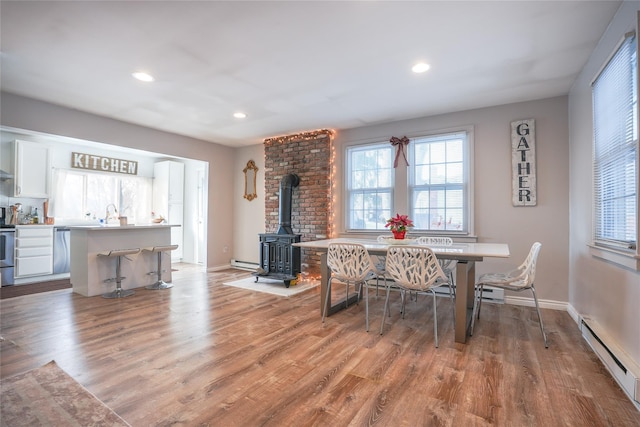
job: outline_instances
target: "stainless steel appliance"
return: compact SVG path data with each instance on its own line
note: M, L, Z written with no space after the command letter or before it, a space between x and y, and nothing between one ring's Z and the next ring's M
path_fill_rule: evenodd
M0 226L2 226L8 223L7 216L8 212L8 208L6 207L0 207Z
M11 228L0 228L0 274L2 286L14 284L14 256L15 234L15 229Z
M53 274L70 273L70 229L63 227L54 227L53 268Z

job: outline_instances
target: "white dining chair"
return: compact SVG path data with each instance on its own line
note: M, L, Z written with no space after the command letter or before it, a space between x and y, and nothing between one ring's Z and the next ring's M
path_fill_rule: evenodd
M472 336L473 334L476 317L479 320L482 301L482 292L485 285L513 291L531 290L533 295L539 322L540 329L542 333L545 347L548 348L547 336L545 331L534 284L537 260L541 247L541 243L535 242L532 246L527 257L523 263L514 270L504 273L487 273L480 276L475 287L476 291L470 333Z
M439 259L440 266L447 277L449 282L449 294L452 300L455 296L455 289L454 272L456 267L457 261L452 259ZM453 240L449 237L439 237L425 236L421 236L417 238L418 245L427 245L434 244L434 242L445 242L445 246L449 246L453 244Z
M386 271L397 287L411 293L422 294L431 294L433 298L434 326L435 346L438 347L436 297L434 290L436 286L448 285L448 280L432 250L426 246L414 245L398 245L389 247L387 254ZM384 312L386 314L389 301L390 286L388 284ZM380 334L383 334L385 316L383 315Z
M362 244L350 243L332 243L328 246L327 261L327 265L331 272L327 285L327 294L322 317L323 324L326 317L328 307L330 303L329 298L331 294L331 288L333 280L336 279L346 284L346 299L345 304L348 304L350 283L357 291L359 301L363 285L365 287L366 297L365 305L366 325L366 330L369 330L368 284L368 280L376 279L377 280L385 274L378 270L373 263L369 254L366 249Z

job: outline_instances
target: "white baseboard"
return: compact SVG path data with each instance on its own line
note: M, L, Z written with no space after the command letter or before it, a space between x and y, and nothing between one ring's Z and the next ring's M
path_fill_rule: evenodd
M535 302L533 298L522 297L516 296L505 296L505 303L508 304L523 306L535 307ZM548 300L538 299L538 301L540 308L551 309L555 310L568 311L567 309L568 303L552 300Z
M221 265L207 268L207 271L211 272L223 270L230 268L232 268L232 265L228 264L224 264L226 265Z

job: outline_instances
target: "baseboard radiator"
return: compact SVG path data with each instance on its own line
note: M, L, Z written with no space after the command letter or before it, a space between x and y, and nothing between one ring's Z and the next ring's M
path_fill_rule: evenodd
M615 344L601 328L596 321L584 316L581 320L580 327L583 337L588 343L621 387L640 411L640 367L621 349Z
M231 265L232 267L253 272L254 271L260 266L258 265L260 264L251 262L232 259L231 261Z

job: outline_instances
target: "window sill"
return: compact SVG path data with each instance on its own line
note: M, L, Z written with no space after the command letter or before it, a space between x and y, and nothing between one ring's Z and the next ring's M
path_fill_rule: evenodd
M589 244L589 249L592 256L598 258L634 271L640 271L640 256L635 253L626 252L594 245L595 244Z
M442 233L440 234L431 234L409 231L406 237L415 238L419 236L444 237L442 236L451 237L455 242L470 243L475 243L479 240L477 236L453 234ZM374 231L364 230L360 231L350 230L339 233L336 237L355 238L362 238L375 239L381 235L387 235L392 236L388 230L380 230Z

